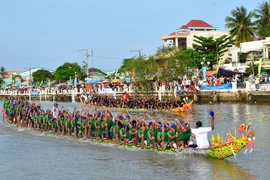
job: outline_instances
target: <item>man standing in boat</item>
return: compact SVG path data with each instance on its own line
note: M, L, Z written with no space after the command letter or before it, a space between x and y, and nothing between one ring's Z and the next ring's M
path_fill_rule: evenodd
M214 113L213 111L209 111L211 112L209 113L212 118L211 119L211 127L202 127L202 122L200 121L196 122L196 127L195 129L191 129L192 136L196 138L197 147L200 148L209 148L210 146L208 139L208 132L212 131L213 129L214 131Z
M58 118L59 111L58 104L56 101L54 104L53 110L52 108L53 116L54 118Z

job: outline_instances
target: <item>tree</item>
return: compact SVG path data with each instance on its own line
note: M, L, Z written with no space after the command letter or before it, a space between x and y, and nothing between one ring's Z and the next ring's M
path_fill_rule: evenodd
M1 66L0 69L0 75L3 80L5 78L5 74L6 76L7 74L6 70L4 66Z
M258 8L254 10L254 15L257 20L256 19L257 27L257 34L258 34L260 38L264 39L265 37L270 36L270 4L267 2L262 2L261 4L260 2Z
M252 40L254 36L256 24L252 19L254 17L254 13L252 12L247 12L247 10L245 7L241 6L242 7L237 7L237 8L231 11L231 17L227 16L225 20L226 22L226 27L231 29L230 32L231 36L235 39L235 43L237 47L240 47L240 44L243 42L253 41Z
M0 85L2 86L4 83L4 81L1 77L0 79Z
M53 79L53 75L50 71L42 69L41 69L37 71L32 74L33 80L34 82L38 82L45 81L48 79L52 80Z
M89 74L93 72L95 73L99 73L103 75L108 75L106 73L101 70L97 68L89 68L88 70Z
M76 63L71 63L67 62L60 66L58 67L55 72L54 76L55 80L63 82L67 81L71 78L69 77L75 77L75 72L76 74L76 76L81 80L83 80L86 76L84 72L82 72L80 66Z
M126 76L129 76L131 73L133 65L133 62L135 58L125 58L127 59L123 59L121 67L118 69L118 73L123 74Z
M225 52L227 52L229 47L231 47L234 43L233 39L229 36L227 35L223 35L218 38L214 39L214 37L212 36L208 37L200 36L194 36L194 42L193 47L201 56L201 61L202 63L203 56L212 64L210 65L216 64L218 63L219 57L221 57L223 56ZM198 62L196 64L198 67Z

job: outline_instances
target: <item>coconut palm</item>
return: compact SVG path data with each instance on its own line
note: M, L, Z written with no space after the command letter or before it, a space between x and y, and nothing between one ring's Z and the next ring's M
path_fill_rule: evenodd
M227 16L225 20L226 22L226 27L231 29L230 32L231 36L234 37L236 46L239 47L242 42L247 42L252 40L254 36L255 31L256 23L252 21L253 16L254 18L254 13L252 12L248 12L246 8L242 6L241 7L237 7L237 8L231 11L231 17Z
M1 66L3 67L0 67L0 75L3 80L4 78L7 73L5 67Z
M270 36L270 6L269 2L263 2L259 4L258 8L254 10L254 14L255 18L257 18L256 22L257 24L257 33L262 39L268 36Z

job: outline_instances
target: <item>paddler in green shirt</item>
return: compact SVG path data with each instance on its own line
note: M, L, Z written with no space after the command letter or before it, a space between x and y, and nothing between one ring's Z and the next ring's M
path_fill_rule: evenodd
M71 126L71 117L73 116L66 114L65 125L66 133L69 137L71 134L70 128Z
M120 141L124 141L124 139L126 139L126 143L128 143L129 136L128 129L128 125L124 125L120 130Z
M100 137L100 135L101 131L100 133L101 129L101 114L99 113L97 117L97 120L95 122L95 131L96 129L95 133L96 132L95 136L98 140Z
M89 116L88 114L87 127L88 131L88 135L87 135L89 139L91 136L92 125L93 117L91 113Z
M132 129L129 130L129 142L134 143L132 144L136 144L137 138L136 140L137 132L137 127L135 122L132 126Z
M107 126L109 133L109 139L113 138L112 137L112 131L111 130L113 125L114 127L115 122L113 121L113 117L112 113L108 110L106 111L108 112L107 119L107 124L108 128Z
M178 146L183 148L188 147L188 143L190 139L191 134L192 135L189 123L184 123L184 121L180 120L182 121L178 121L179 130L178 141Z
M96 116L94 117L93 118L91 122L91 135L92 137L96 137L97 130L95 125L97 121Z
M101 120L100 127L101 127L100 131L100 135L103 140L106 136L107 133L108 135L108 129L106 128L108 128L106 116L104 115L101 116Z
M77 124L76 125L77 129L78 137L82 137L83 132L82 123L83 125L82 121L83 117L82 116L78 116L77 119Z
M176 131L177 127L176 124L172 124L170 128L170 129L167 134L168 136L167 142L167 146L169 146L171 148L177 149L177 145L176 142L178 137L178 133Z
M72 118L70 122L71 122L70 131L73 136L75 132L74 131L74 130L76 126L75 116L72 116Z
M154 140L155 142L154 131L153 123L151 120L148 125L147 138L147 144L148 146L153 145Z
M165 130L164 126L160 126L160 127L157 137L157 146L161 148L162 150L166 149L166 147L165 134L167 134L165 131Z
M46 120L46 116L44 111L42 109L40 117L40 128L41 132L43 130L45 130Z
M118 140L119 142L120 133L119 129L120 130L122 126L122 123L117 120L116 121L112 127L111 126L112 136L112 140Z

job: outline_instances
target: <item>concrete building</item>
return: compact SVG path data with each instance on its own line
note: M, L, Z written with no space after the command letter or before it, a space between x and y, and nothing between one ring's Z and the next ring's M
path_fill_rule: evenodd
M185 49L192 48L192 44L194 44L194 36L203 36L208 37L212 36L215 38L217 38L223 35L229 35L229 32L221 31L211 25L207 23L202 20L190 20L186 25L182 25L180 28L168 35L160 38L164 43L164 47L171 46L181 47L181 48L185 50Z
M240 52L240 54L245 54L246 56L246 64L255 63L256 63L261 57L263 61L262 68L264 68L266 70L270 70L270 37L266 37L266 39L264 40L260 40L242 43L241 44L239 49L235 53L236 56L238 56ZM239 62L238 60L237 62Z

